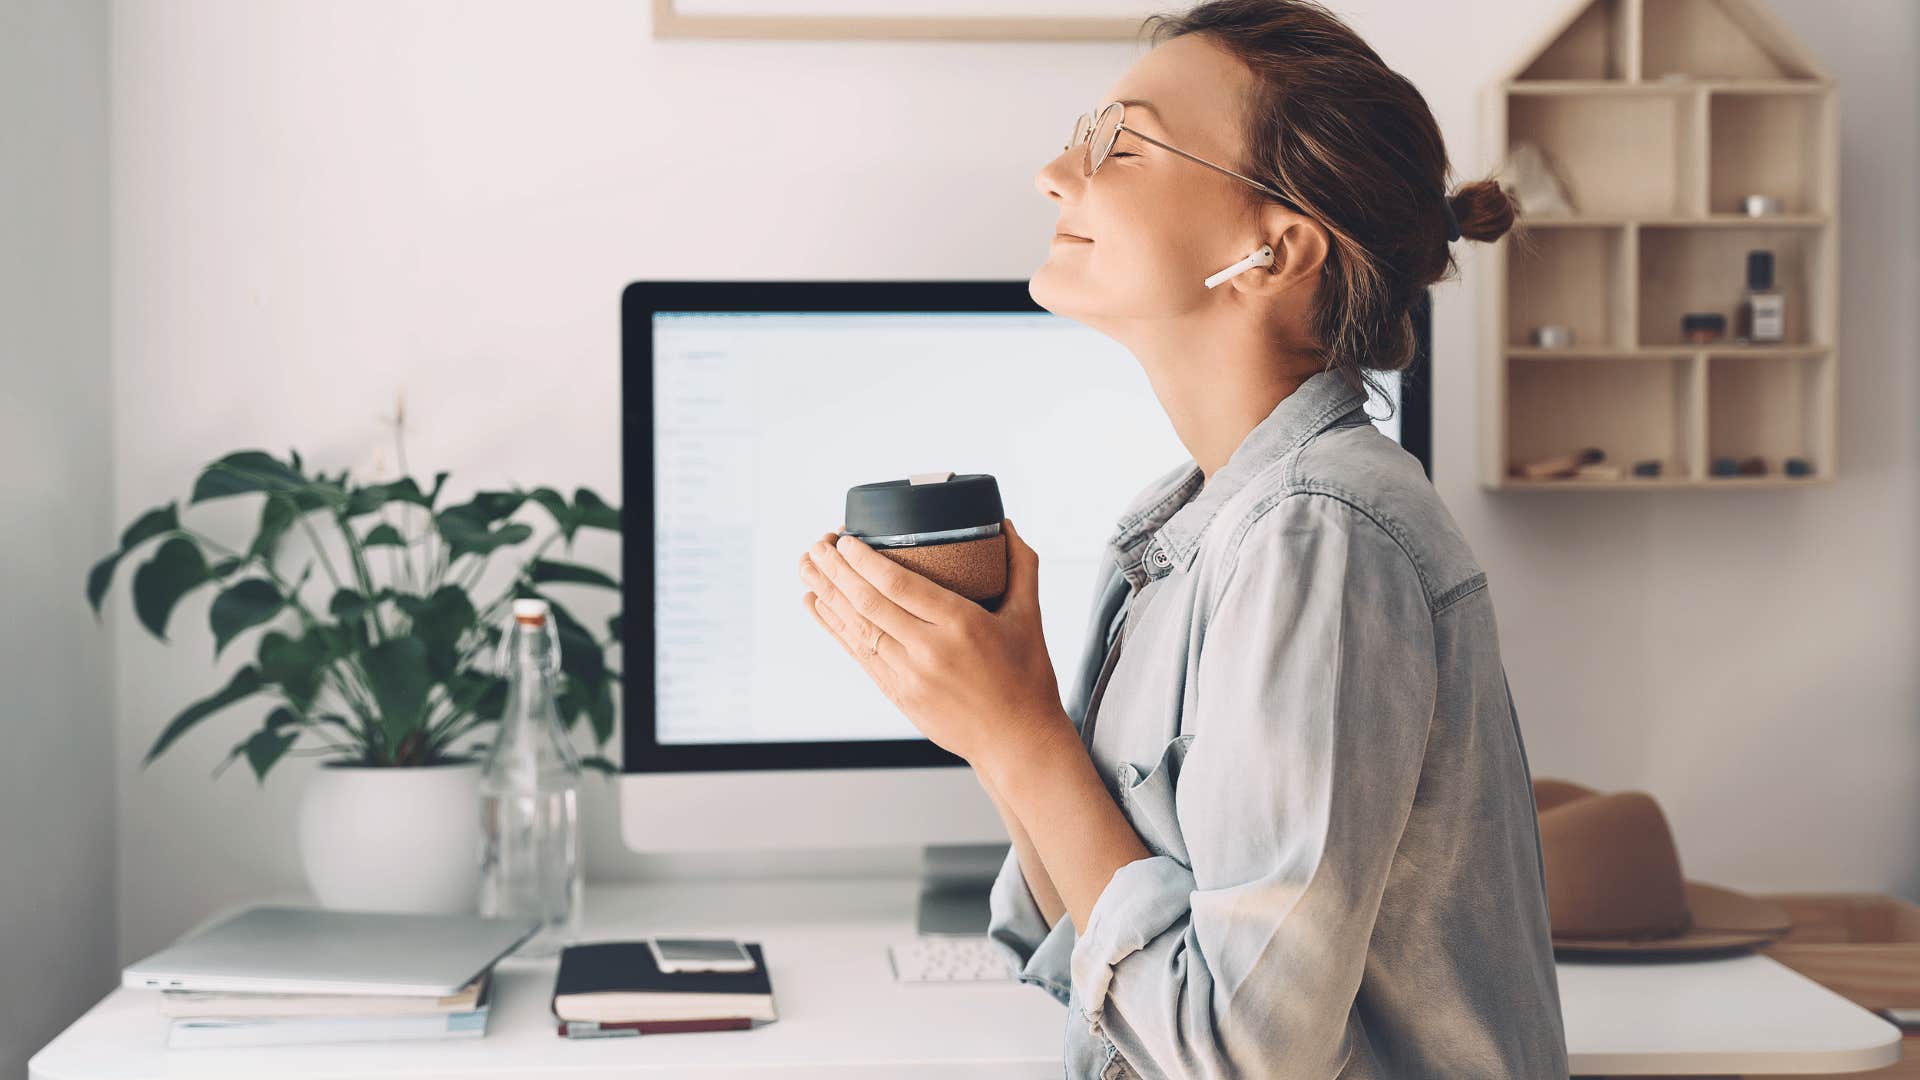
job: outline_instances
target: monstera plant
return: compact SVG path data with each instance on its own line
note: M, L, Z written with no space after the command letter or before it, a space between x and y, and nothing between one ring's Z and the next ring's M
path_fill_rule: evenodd
M547 600L562 644L556 705L569 732L584 718L602 747L614 728L613 683L620 681L605 652L621 640L621 615L608 619L604 641L548 591L559 584L618 590L619 582L597 569L545 557L556 541L570 549L579 530L620 531L620 512L584 487L569 499L553 488L479 492L464 504L438 506L448 473L440 472L426 491L411 478L356 485L347 473L307 472L297 451L283 461L259 450L243 450L205 466L186 505L252 496L259 504L257 529L245 545L226 545L184 523L178 501L146 511L125 530L118 548L91 568L85 590L97 617L118 565L151 545L151 552L132 574L132 607L142 626L163 642L175 607L196 590L215 590L207 611L215 658L252 640L252 655L218 691L188 705L165 726L145 756L148 763L216 712L259 702L260 726L233 746L220 768L244 758L260 780L289 753L313 753L364 766L426 766L460 759L475 748L473 737L500 717L508 689L507 674L493 666L505 614L516 597ZM515 518L524 510L552 526L496 597L481 601L470 595L492 559L517 552L537 535L533 525ZM309 541L297 570L283 564L283 541L297 532ZM338 566L322 541L321 530L337 535ZM584 759L604 771L611 766L602 754Z

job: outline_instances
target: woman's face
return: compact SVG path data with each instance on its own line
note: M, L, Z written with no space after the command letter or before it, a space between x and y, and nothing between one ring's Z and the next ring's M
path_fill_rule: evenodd
M1097 327L1103 320L1169 317L1197 308L1232 283L1208 291L1202 280L1259 248L1264 241L1262 196L1243 182L1121 131L1095 177L1084 176L1086 145L1071 146L1046 164L1036 175L1037 190L1057 204L1055 229L1073 236L1052 236L1046 261L1032 276L1028 292L1045 309ZM1241 62L1200 35L1183 35L1154 48L1121 77L1099 102L1133 99L1125 108L1125 124L1206 160L1245 174L1248 170L1239 113L1252 77Z

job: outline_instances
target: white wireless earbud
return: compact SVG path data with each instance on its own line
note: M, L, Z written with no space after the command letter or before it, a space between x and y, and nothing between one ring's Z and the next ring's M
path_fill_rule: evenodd
M1227 280L1247 270L1257 267L1271 266L1275 257L1270 245L1263 245L1260 249L1238 262L1217 272L1204 280L1206 287L1210 289Z

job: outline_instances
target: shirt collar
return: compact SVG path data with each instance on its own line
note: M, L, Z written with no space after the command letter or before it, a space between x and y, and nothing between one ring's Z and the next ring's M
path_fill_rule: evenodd
M1151 576L1161 576L1176 567L1185 570L1196 555L1200 536L1223 503L1264 468L1366 403L1366 394L1348 385L1335 370L1323 370L1306 379L1245 436L1226 462L1208 479L1192 458L1158 480L1138 498L1118 522L1110 542L1120 555L1122 567ZM1146 539L1151 539L1142 558L1135 559L1135 549Z

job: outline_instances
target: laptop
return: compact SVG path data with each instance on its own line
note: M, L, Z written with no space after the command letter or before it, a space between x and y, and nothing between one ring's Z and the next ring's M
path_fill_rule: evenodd
M538 930L539 920L455 915L346 911L263 905L244 910L124 969L122 985L129 988L235 992L452 996Z

